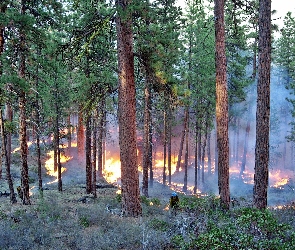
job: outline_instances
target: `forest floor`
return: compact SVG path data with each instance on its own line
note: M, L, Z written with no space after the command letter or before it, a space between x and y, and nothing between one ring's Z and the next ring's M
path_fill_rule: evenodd
M155 182L153 187L149 189L149 198L141 198L143 214L140 218L127 218L121 216L119 187L108 183L102 178L97 180L97 199L85 193L85 174L84 163L74 157L63 165L67 170L62 174L63 191L58 193L56 178L46 174L46 168L43 169L43 193L39 192L36 162L36 157L32 151L28 157L31 194L31 205L22 205L19 197L17 204L11 204L9 198L6 194L9 190L5 178L0 180L0 245L0 250L9 249L97 249L154 249L277 249L268 246L274 246L273 239L278 241L282 249L294 249L295 243L295 207L292 201L294 194L293 190L286 194L281 190L277 189L271 190L277 199L271 201L277 205L269 210L274 217L267 217L268 224L259 225L256 212L250 212L244 208L252 208L251 201L251 187L239 184L238 180L234 180L240 191L245 188L243 193L236 192L231 204L231 213L225 213L218 209L218 198L214 193L217 184L208 185L207 189L211 195L195 197L179 193L181 206L175 215L169 209L170 187ZM15 189L20 183L20 160L19 153L15 152L12 157L12 166L11 170ZM180 191L182 187L175 184L183 181L183 172L173 176L173 188ZM245 225L241 226L239 221L245 216ZM291 227L283 229L279 226L284 223ZM77 153L73 147L71 154L76 157ZM211 232L219 243L213 242ZM189 169L189 174L193 177L193 170ZM44 154L43 163L48 158ZM249 220L252 224L248 225Z

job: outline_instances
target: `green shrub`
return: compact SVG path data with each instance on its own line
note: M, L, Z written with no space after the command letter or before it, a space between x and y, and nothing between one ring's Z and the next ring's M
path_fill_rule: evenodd
M149 222L149 226L154 229L161 231L163 231L163 232L168 230L169 226L169 225L166 221L155 218L152 218Z
M89 227L90 226L90 222L89 219L85 216L81 216L83 217L79 218L79 224L85 228Z

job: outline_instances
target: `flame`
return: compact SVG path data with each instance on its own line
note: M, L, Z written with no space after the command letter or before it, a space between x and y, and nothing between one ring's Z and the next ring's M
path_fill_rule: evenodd
M20 147L15 148L12 152L13 153L15 153L20 150ZM34 143L30 141L28 142L27 143L28 148L29 147Z
M280 188L288 183L290 174L286 171L282 172L281 170L276 170L278 171L270 171L269 174L270 185L271 187Z
M119 159L111 158L110 158L106 160L105 167L103 171L106 181L112 183L117 182L117 181L121 176L121 163Z
M293 172L289 170L285 170L283 171L279 170L273 171L274 170L269 170L269 179L270 187L281 188L289 182L291 176L295 175L294 174ZM242 178L244 183L249 184L254 184L254 170L250 170L248 169L243 172L241 176L240 173L240 168L237 164L236 166L231 166L229 172L230 172L230 176L236 178Z
M45 167L47 171L48 176L49 175L57 178L58 172L56 171L54 171L54 151L50 151L50 152L46 154L50 157L49 158L45 163ZM63 163L65 163L69 161L73 157L66 156L62 154L61 154L60 158L60 162ZM61 173L62 173L67 170L66 169L66 168L62 167L61 169Z
M162 152L158 152L156 155L155 159L154 170L155 171L157 172L157 169L162 169L159 171L160 175L162 175L162 171L164 164L163 154ZM175 173L176 169L177 161L178 161L178 157L176 156L171 159L171 175ZM168 162L166 159L166 174L168 174ZM184 162L182 161L181 161L182 163ZM180 170L181 172L181 167Z

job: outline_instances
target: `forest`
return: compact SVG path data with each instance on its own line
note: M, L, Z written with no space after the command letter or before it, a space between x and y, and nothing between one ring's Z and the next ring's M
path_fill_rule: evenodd
M0 9L0 250L5 249L295 249L294 213L295 205L295 129L294 125L295 105L294 65L295 21L294 13L288 12L282 19L283 27L279 27L274 20L276 10L271 8L271 0L188 0L182 1L170 0L83 0L0 0ZM171 206L171 192L176 192L179 200L175 208Z

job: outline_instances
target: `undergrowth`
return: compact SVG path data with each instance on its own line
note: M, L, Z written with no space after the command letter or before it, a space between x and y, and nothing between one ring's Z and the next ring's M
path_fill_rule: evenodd
M174 215L167 208L167 200L163 201L157 198L151 198L141 197L143 216L139 218L122 217L120 211L121 200L118 196L106 197L100 196L96 199L88 199L86 203L80 203L78 197L81 193L76 196L45 191L43 196L37 196L32 206L13 206L8 210L0 206L0 249L111 249L220 249L283 249L295 249L294 216L295 209L292 205L277 209L258 210L250 207L238 206L226 211L219 208L219 199L212 195L200 198L180 195L179 209Z

